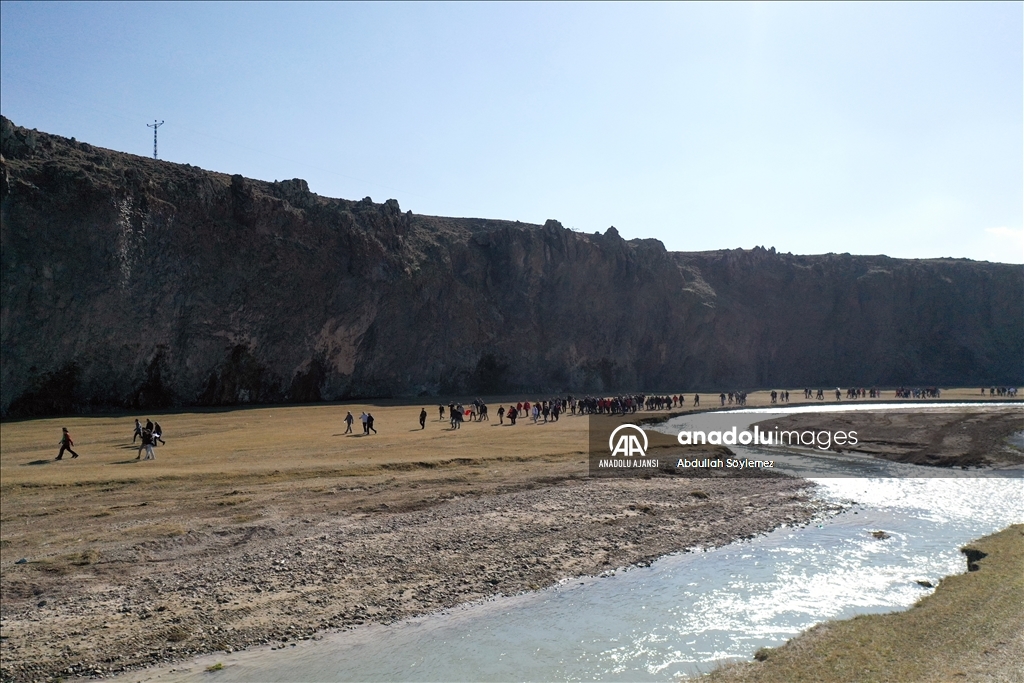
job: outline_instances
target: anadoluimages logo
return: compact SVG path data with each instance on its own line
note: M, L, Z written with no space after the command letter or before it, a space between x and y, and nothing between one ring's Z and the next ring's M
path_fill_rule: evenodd
M608 446L612 457L618 456L627 457L645 457L649 444L648 437L644 430L634 424L622 424L612 431L608 441ZM642 437L642 446L640 441Z

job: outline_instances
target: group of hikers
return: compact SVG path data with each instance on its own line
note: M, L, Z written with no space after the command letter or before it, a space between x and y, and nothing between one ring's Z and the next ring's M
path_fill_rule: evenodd
M507 418L510 425L515 425L518 419L525 418L537 423L558 422L560 415L625 414L641 410L654 411L685 407L686 398L684 394L648 396L638 394L603 398L590 396L578 399L570 395L536 402L522 401L508 407L500 406L496 412L501 426ZM155 460L154 448L158 443L166 445L160 424L147 419L144 425L136 418L132 444L141 439L136 459ZM488 407L482 399L476 399L467 407L460 403L452 402L447 406L448 419L452 430L460 429L464 421L490 421ZM940 388L913 388L899 387L894 392L895 398L941 398ZM62 460L65 452L70 452L73 459L80 456L73 449L74 443L67 428L62 428L62 436L59 443L60 450L55 460ZM747 392L724 392L719 394L720 405L746 405ZM882 391L878 389L850 388L846 390L846 399L871 398L882 398ZM372 414L364 411L359 417L364 435L377 434ZM989 396L1017 397L1017 387L992 387L987 390ZM771 390L770 395L771 404L790 402L790 392ZM804 388L804 400L824 400L824 390ZM349 411L344 419L346 425L345 434L351 434L355 419ZM425 429L428 415L424 407L419 414L420 429ZM439 421L446 419L446 405L438 405ZM700 394L694 394L692 407L700 407ZM842 391L838 386L835 390L835 400L842 400ZM981 388L981 394L986 396L986 388Z
M859 388L847 388L846 393L846 399L855 399L868 397L873 398L882 398L882 391L874 388L869 389ZM820 388L816 390L804 388L804 400L825 400L825 390ZM838 387L835 390L835 400L838 401L842 400L843 391ZM902 394L903 389L897 389L895 393L895 398L907 398L910 397ZM785 396L788 402L788 391Z
M448 420L452 430L460 429L463 422L467 420L472 421L489 421L489 415L488 406L480 399L475 399L468 409L463 404L453 402L448 405ZM420 412L420 427L424 430L427 417L427 412L425 408ZM445 405L439 405L439 421L445 421ZM499 421L506 413L502 406L498 411Z
M142 425L140 421L136 418L135 423L135 428L132 441L134 446L136 438L141 438L141 443L138 450L137 460L141 458L144 449L146 453L146 457L141 459L148 460L155 460L154 448L158 442L161 444L166 445L162 437L162 429L159 424L147 419L145 426Z
M500 406L497 411L499 424L504 425L507 418L509 425L515 425L517 420L525 417L535 422L555 422L562 414L580 415L605 414L609 415L634 413L640 410L654 411L685 407L687 400L684 394L651 396L637 394L612 397L593 397L577 398L569 396L533 402L522 401L508 407ZM438 405L439 421L449 420L451 430L459 430L464 421L489 421L488 406L479 398L468 406L452 401L448 406ZM941 390L937 388L910 389L899 387L894 392L895 398L940 398ZM733 391L719 393L720 406L746 406L748 392ZM883 398L882 389L849 388L845 392L846 399ZM787 390L770 390L770 404L789 403L791 393ZM802 395L805 400L825 400L826 390L805 388ZM1017 396L1017 388L994 388L990 389L990 395ZM428 413L424 407L420 414L420 429L425 428ZM693 394L692 407L700 407L700 394ZM843 389L836 387L835 400L843 400ZM983 387L982 396L987 392Z
M374 417L369 412L363 411L359 418L361 422L364 435L369 435L370 433L377 434L377 431L374 426ZM353 433L352 426L355 419L350 411L349 411L344 419L346 426L345 434ZM424 422L425 412L424 410L424 416L421 416L421 422Z
M941 398L941 391L938 387L924 388L909 388L901 387L896 389L895 394L897 398Z
M504 426L506 418L509 425L515 425L518 419L530 419L535 423L557 422L561 415L620 414L634 413L641 409L658 410L684 405L685 397L681 395L669 396L649 396L639 395L604 398L591 397L577 398L570 395L565 397L559 397L536 401L532 403L528 400L519 402L506 408L503 404L496 412L500 425ZM464 421L489 421L489 409L482 399L477 399L467 406L452 401L448 406L438 405L439 422L448 419L452 430L460 429ZM420 415L420 427L425 429L426 409L422 409ZM695 405L699 405L699 396L695 396Z
M158 442L166 446L166 443L162 438L162 429L159 424L147 419L145 426L136 418L132 442L133 447L137 439L141 439L136 460L155 460L154 448ZM65 452L71 453L72 459L80 457L78 453L73 450L74 442L67 428L62 427L62 436L59 442L60 448L55 460L61 461ZM143 449L146 453L146 457L142 458Z
M579 400L576 406L572 406L572 414L619 414L634 413L640 410L654 411L685 407L686 398L684 394L647 396L643 394L606 398L599 398L589 397ZM700 406L700 394L694 394L692 406Z

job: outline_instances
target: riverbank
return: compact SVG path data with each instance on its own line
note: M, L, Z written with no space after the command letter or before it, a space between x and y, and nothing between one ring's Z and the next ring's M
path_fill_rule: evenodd
M763 431L805 431L856 432L858 443L852 446L847 442L832 446L833 451L859 453L897 462L940 467L967 467L1018 466L1024 463L1024 449L1010 441L1011 437L1024 429L1024 405L1008 407L977 406L948 408L938 404L925 408L890 410L876 412L862 411L819 413L800 413L760 422L756 425Z
M156 448L156 461L138 461L131 440L131 421L117 416L4 423L0 454L2 501L2 677L6 681L106 675L219 651L293 642L327 630L394 621L493 596L539 589L566 577L597 574L696 546L715 547L786 524L804 524L821 509L810 501L806 482L786 478L689 480L679 477L597 481L586 477L587 418L568 416L554 423L499 426L497 421L467 423L455 432L433 412L425 430L418 429L418 407L353 405L289 407L159 415L168 445ZM374 413L379 435L345 434L340 422L346 411ZM51 437L67 425L82 457L54 463Z
M1024 525L1015 525L965 546L965 562L973 563L977 570L943 579L933 593L906 612L859 616L851 620L822 623L776 649L764 649L756 656L763 661L727 665L706 678L714 683L760 683L818 681L899 681L907 683L919 681L1024 681L1024 572Z

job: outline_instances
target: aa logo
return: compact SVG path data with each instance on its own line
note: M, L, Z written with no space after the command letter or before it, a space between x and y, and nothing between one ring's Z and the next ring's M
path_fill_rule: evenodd
M613 430L609 438L609 447L612 456L620 455L626 457L644 457L648 446L648 438L645 432L640 427L630 424L623 424Z

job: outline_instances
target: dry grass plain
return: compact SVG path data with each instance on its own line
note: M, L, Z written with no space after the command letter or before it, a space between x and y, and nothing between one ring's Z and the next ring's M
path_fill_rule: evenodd
M438 417L437 405L396 403L259 407L222 410L187 410L144 415L161 423L167 444L156 448L156 461L140 461L131 442L134 415L106 415L4 422L0 427L0 607L2 680L38 680L61 675L100 675L206 652L313 635L321 629L390 621L497 594L539 588L566 576L597 573L697 545L718 545L786 523L802 524L815 513L798 481L769 479L691 482L681 477L631 481L596 481L586 478L587 419L567 415L556 423L499 426L495 410L505 400L490 399L491 419L452 431ZM62 425L68 428L82 457L54 462ZM374 415L378 435L362 436L357 416L365 409ZM977 389L944 392L945 400L978 400ZM354 435L343 434L346 410L357 418ZM750 395L748 406L769 405L767 392ZM429 412L425 430L417 424L421 406Z
M134 414L86 416L4 422L0 427L0 471L4 493L13 487L37 487L192 480L210 484L226 481L241 482L247 477L293 479L335 475L354 476L379 474L390 469L408 470L420 466L512 460L557 460L560 477L570 473L564 466L575 464L574 475L586 474L587 421L567 416L555 423L533 425L529 420L520 419L515 427L498 427L497 407L522 398L487 399L492 416L489 422L465 423L462 430L451 432L446 421L438 420L437 404L395 403L367 403L261 407L196 411L183 410L141 414L163 424L168 445L156 447L157 461L139 462L131 442ZM81 459L54 462L62 427L69 427ZM944 390L942 401L982 401L976 389ZM378 435L362 436L357 416L364 410L374 413ZM769 392L754 392L749 396L747 407L769 407ZM357 419L353 434L344 435L343 417L350 410ZM644 417L673 415L695 410L687 400L687 409L639 413ZM793 389L791 405L832 405L835 401L798 401ZM719 407L715 395L702 395L703 411ZM428 409L427 429L420 431L417 418L421 407Z

